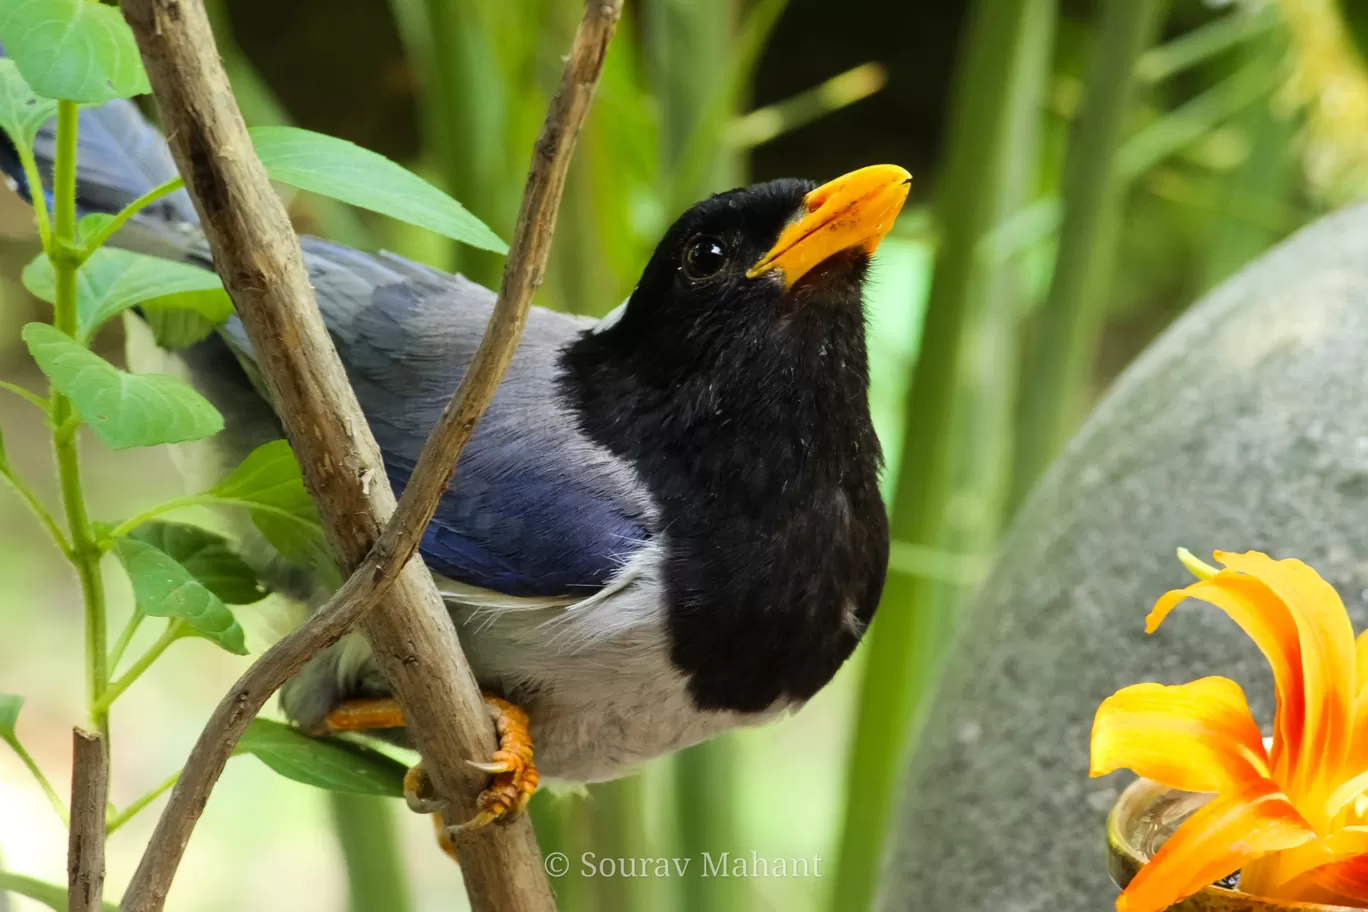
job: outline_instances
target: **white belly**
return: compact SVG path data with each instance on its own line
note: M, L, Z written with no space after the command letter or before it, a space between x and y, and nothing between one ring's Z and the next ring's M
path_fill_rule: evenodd
M687 679L671 664L656 555L640 553L608 589L580 602L512 599L439 581L457 623L458 632L479 683L521 704L530 714L535 758L542 776L575 781L596 781L619 777L646 760L690 746L732 727L762 723L778 714L697 710L687 690Z

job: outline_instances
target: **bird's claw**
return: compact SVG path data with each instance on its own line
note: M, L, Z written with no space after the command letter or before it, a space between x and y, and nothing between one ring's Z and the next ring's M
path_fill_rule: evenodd
M534 763L531 739L528 729L528 716L521 708L503 699L486 694L485 701L496 724L500 746L488 762L466 761L474 768L493 775L495 780L478 796L476 816L452 829L468 831L496 822L508 822L524 810L538 786L539 776Z
M506 762L479 762L467 759L466 763L471 767L491 775L503 773L512 772L514 767Z
M415 813L424 814L440 814L447 808L449 801L437 795L430 779L421 765L416 765L407 771L404 778L404 795L407 806Z
M432 782L420 764L411 768L404 777L404 792L408 807L415 812L436 815L439 843L445 852L455 858L452 835L471 831L493 823L506 823L524 811L538 785L539 777L534 762L527 715L521 708L500 698L485 694L485 701L495 721L500 746L487 762L467 760L469 766L494 777L490 785L481 792L476 803L476 813L471 819L448 828L442 825L440 816L448 809L449 802L438 796Z

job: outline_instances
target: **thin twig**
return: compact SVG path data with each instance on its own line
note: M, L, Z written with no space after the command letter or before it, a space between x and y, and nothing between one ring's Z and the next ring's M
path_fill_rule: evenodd
M108 764L103 742L99 733L75 728L73 732L73 765L68 857L68 909L72 912L102 912L102 894L105 875L105 824Z
M410 722L410 728L439 793L452 797L455 823L473 814L473 798L486 781L463 763L494 749L492 726L440 595L419 558L410 559L482 411L488 405L516 346L533 292L542 280L555 216L573 148L620 12L622 0L590 0L537 146L501 290L481 347L429 439L397 511L376 446L317 311L294 233L254 154L221 68L200 0L121 0L139 44L176 159L204 224L217 269L232 295L335 552L354 572L326 607L262 656L219 704L193 750L125 897L123 912L159 910L208 794L246 726L278 687L316 652L334 642L385 597L365 627L376 654ZM474 910L552 910L553 906L530 825L523 819L458 837L462 871Z

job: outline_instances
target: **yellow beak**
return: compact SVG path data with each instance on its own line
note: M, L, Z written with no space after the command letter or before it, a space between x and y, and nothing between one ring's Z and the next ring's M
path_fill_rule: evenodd
M782 272L786 288L790 288L811 269L841 251L858 248L872 254L892 226L908 194L911 175L904 169L894 165L875 165L853 171L815 189L804 197L806 214L785 228L775 244L746 274L751 279L776 269Z

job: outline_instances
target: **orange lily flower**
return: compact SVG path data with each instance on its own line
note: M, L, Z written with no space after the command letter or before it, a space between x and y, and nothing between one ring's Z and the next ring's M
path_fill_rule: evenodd
M1241 891L1269 898L1368 906L1368 685L1368 632L1355 641L1350 621L1338 594L1311 568L1298 560L1274 560L1261 553L1215 554L1222 571L1185 556L1200 581L1160 597L1146 621L1152 634L1176 605L1191 597L1219 607L1252 638L1270 662L1278 704L1268 751L1240 686L1225 677L1209 677L1178 686L1143 683L1121 689L1099 707L1091 734L1091 776L1101 776L1123 767L1175 789L1216 793L1211 801L1183 822L1116 900L1117 912L1158 912L1239 869Z

